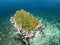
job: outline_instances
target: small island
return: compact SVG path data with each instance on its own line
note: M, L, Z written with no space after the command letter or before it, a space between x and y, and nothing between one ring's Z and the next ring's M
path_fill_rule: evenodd
M38 19L33 16L33 15L26 11L22 9L20 11L16 11L16 12L13 17L12 16L10 20L12 24L15 28L20 34L22 38L29 39L33 37L34 37L35 32L42 27L42 23L41 20Z

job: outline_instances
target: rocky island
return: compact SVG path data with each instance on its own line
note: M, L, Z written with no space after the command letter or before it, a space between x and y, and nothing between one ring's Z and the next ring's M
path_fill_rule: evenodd
M26 11L22 9L20 11L16 11L16 15L15 13L13 17L12 16L10 20L12 24L15 28L19 34L20 34L22 39L27 41L28 43L28 45L29 45L29 39L34 37L35 34L37 30L41 28L42 27L42 23L41 20L38 19L33 16L33 15Z

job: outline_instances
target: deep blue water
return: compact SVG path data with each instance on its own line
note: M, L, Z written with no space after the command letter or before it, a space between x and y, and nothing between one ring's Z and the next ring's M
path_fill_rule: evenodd
M1 17L5 16L3 17L8 16L14 13L15 13L16 10L24 9L29 11L32 10L37 10L41 11L41 10L45 11L45 10L54 12L54 13L58 11L59 13L60 9L60 2L56 0L51 1L53 0L49 1L51 0L44 0L46 1L42 0L32 0L34 1L30 0L31 1L25 0L27 1L22 0L18 1L20 0L0 0L0 17Z
M12 27L12 25L11 25L9 20L11 16L13 16L13 15L17 10L24 9L27 11L33 14L34 16L40 19L43 21L43 23L47 23L48 22L49 24L55 25L57 27L57 30L60 30L60 0L34 0L32 1L32 0L29 0L29 1L28 0L0 0L0 45L17 45L16 43L12 43L13 42L12 40L14 39L12 39L13 36L12 35L14 31L13 30L15 29ZM60 44L60 42L56 44L53 44L53 43L49 44L50 45L52 44L52 45L57 45L57 44L59 45ZM38 44L36 43L35 45L40 45L40 44ZM59 38L59 41L60 41L60 38ZM22 42L21 43L19 43L21 45ZM48 45L48 44L45 44L45 45ZM43 45L42 43L41 45ZM50 25L47 25L50 26ZM34 43L32 44L33 45ZM55 24L56 24L56 25ZM48 30L49 30L49 29ZM53 30L53 29L52 29ZM59 31L58 32L59 32ZM36 40L35 40L36 41Z

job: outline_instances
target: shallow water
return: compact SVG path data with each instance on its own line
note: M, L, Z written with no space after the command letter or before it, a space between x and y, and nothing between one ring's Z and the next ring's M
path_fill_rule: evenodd
M22 3L19 2L18 1L17 2L16 1L14 2L14 1L10 2L9 1L1 1L0 3L2 4L0 4L1 7L0 7L0 45L25 45L25 43L21 39L19 39L19 36L17 35L17 33L12 25L9 20L10 20L10 17L13 16L14 13L18 10L22 9L22 8L28 11L28 12L31 12L33 14L33 16L35 16L36 18L41 19L43 23L43 27L42 28L43 28L43 32L44 32L44 34L41 33L41 32L37 31L37 33L35 34L35 37L33 39L30 40L31 43L30 43L31 45L60 45L60 10L58 10L58 8L59 6L55 5L55 8L54 7L50 7L51 5L50 6L47 5L47 6L45 5L45 6L42 6L42 3L40 4L40 3L37 3L37 2L40 2L38 1L36 2L36 1L34 2L33 0L32 3L27 3L25 2L24 4L22 0ZM18 39L16 39L16 41L15 41L14 37L17 37ZM3 2L5 2L3 3ZM37 5L35 6L35 5ZM34 2L34 3L33 2ZM46 6L46 7L45 6Z

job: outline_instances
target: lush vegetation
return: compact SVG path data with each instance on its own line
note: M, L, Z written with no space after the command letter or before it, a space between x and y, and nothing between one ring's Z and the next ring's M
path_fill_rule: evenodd
M30 33L32 31L37 27L38 23L39 20L32 16L32 14L30 14L24 10L22 8L20 11L16 12L16 15L14 15L14 18L17 24L19 25L24 29L29 31Z

